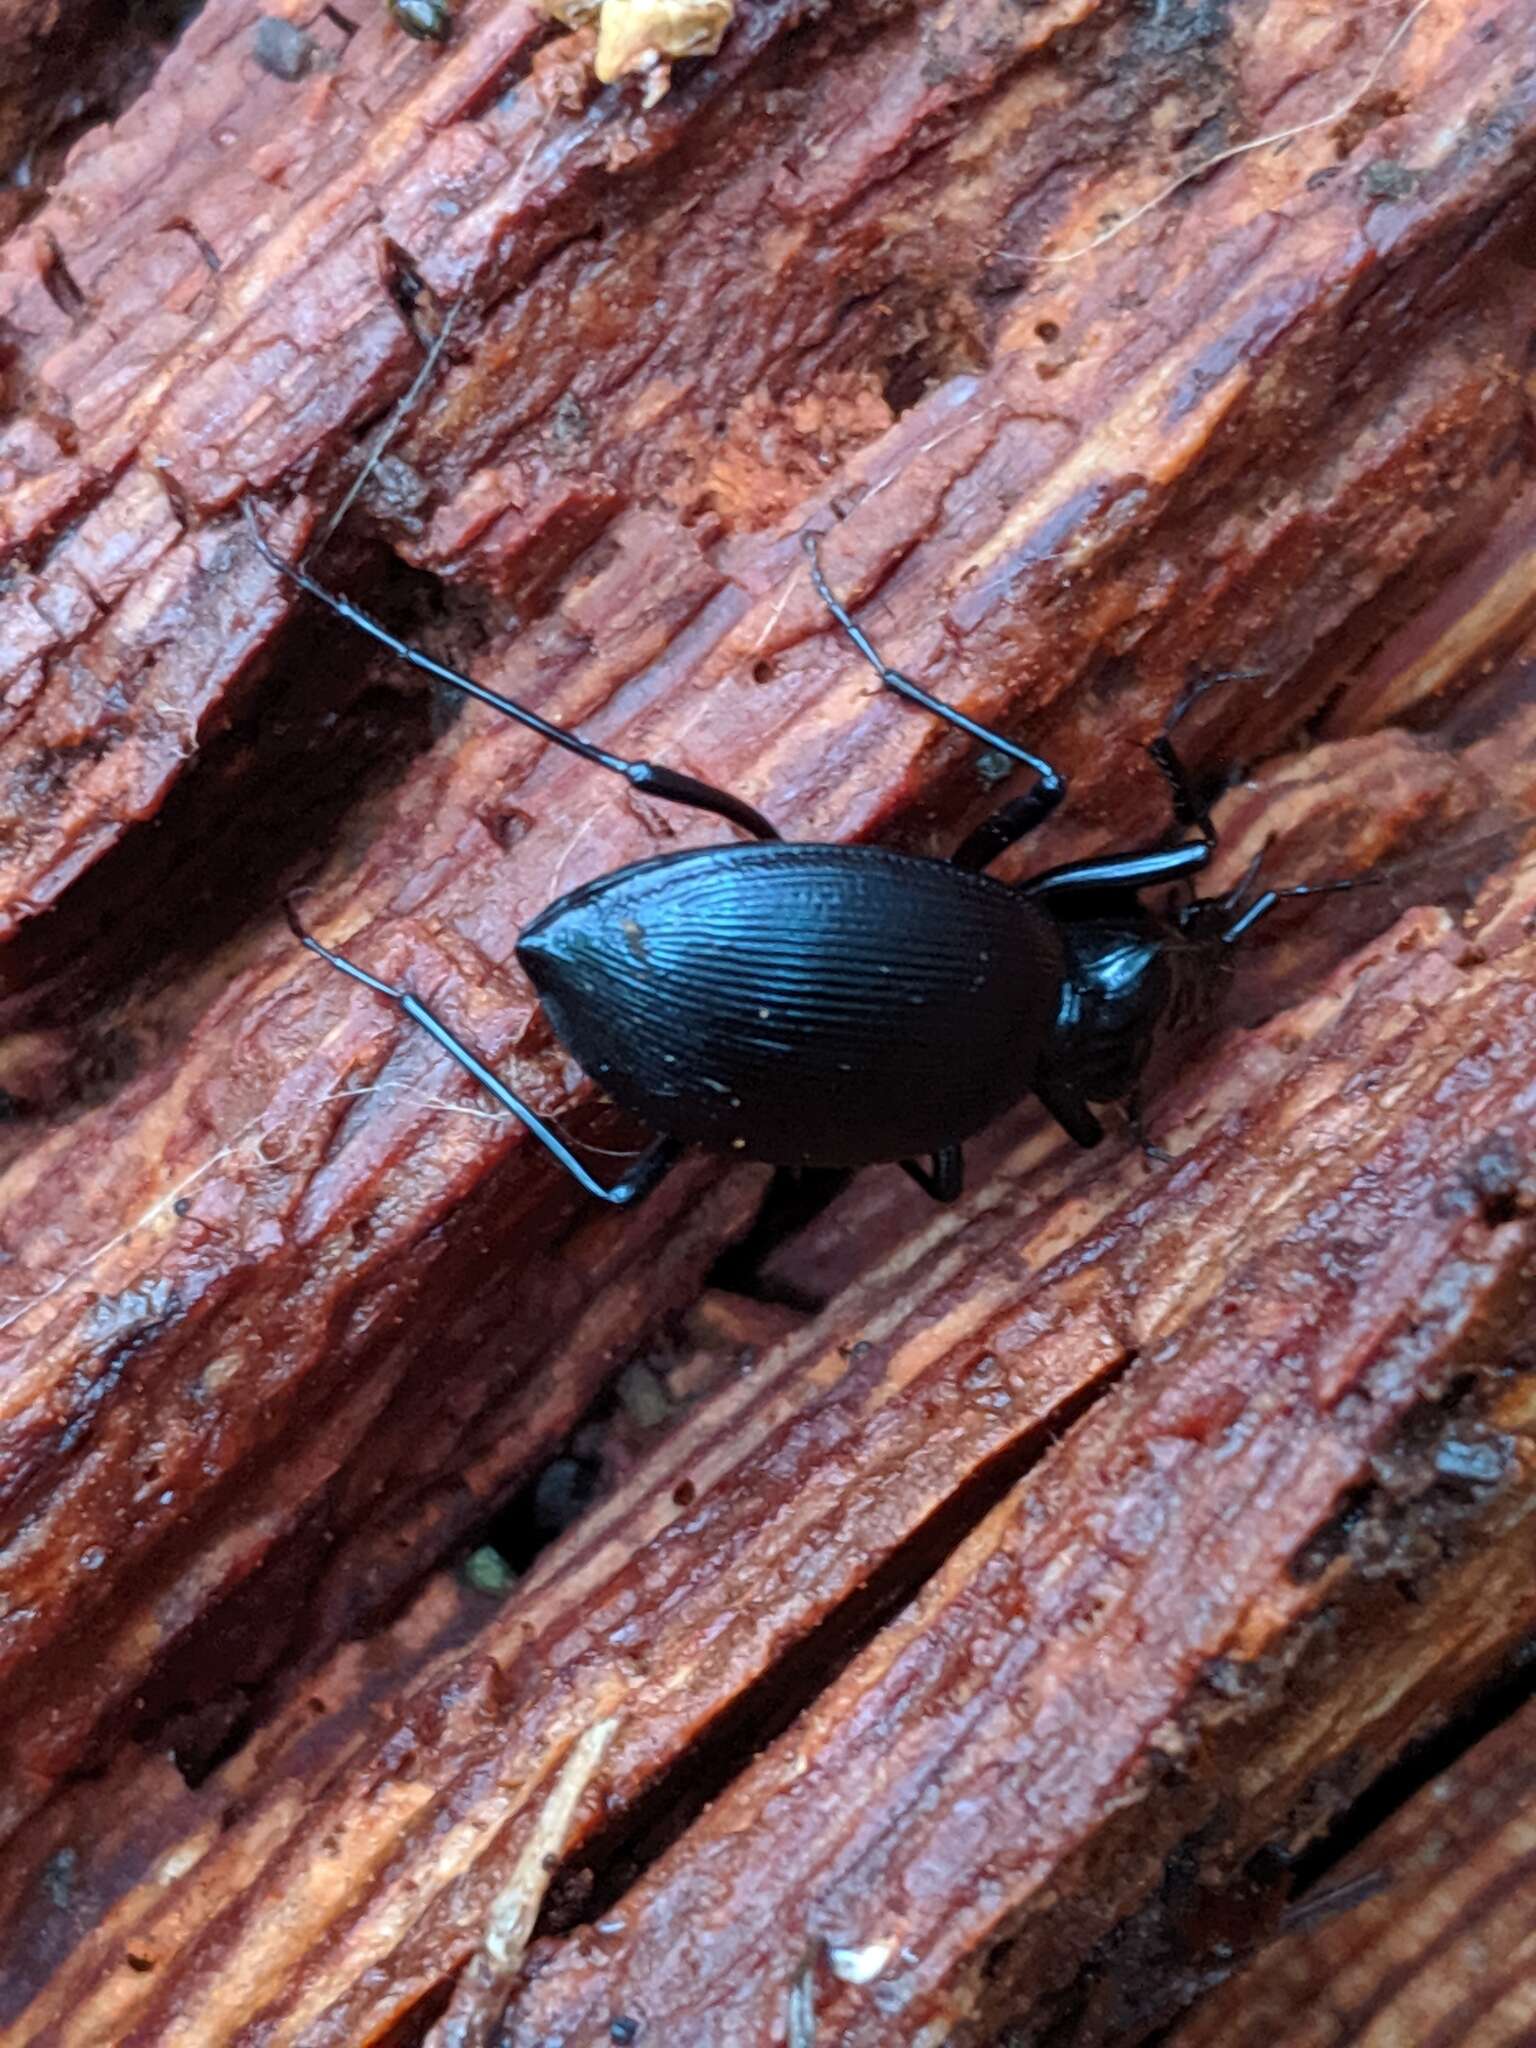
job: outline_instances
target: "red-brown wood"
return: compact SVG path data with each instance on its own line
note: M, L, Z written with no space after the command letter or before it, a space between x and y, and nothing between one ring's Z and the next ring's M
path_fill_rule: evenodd
M1529 626L1532 73L1526 0L1319 17L1298 3L1193 21L1113 4L753 5L656 108L590 85L578 46L518 4L465 4L446 52L315 14L315 63L295 81L257 63L251 0L211 0L114 130L91 134L0 254L11 414L0 427L9 580L0 595L4 1072L28 1121L0 1193L0 1798L16 2041L415 2040L459 1986L439 2039L467 2044L511 1995L513 2039L591 2039L631 2006L673 2048L816 2026L850 2042L990 2040L1004 2021L1112 2040L1177 1998L1193 1944L1164 1878L1183 1835L1213 1883L1253 1848L1293 1839L1508 1647L1526 1621L1524 1382L1505 1378L1529 1278L1529 882L1516 825L1536 794L1521 632ZM445 358L327 560L488 680L619 745L727 781L799 834L940 847L996 798L954 737L874 691L817 606L797 536L824 526L826 567L904 668L1064 760L1074 803L1032 861L1145 833L1165 800L1139 749L1195 665L1261 667L1189 721L1200 756L1261 758L1323 707L1336 743L1228 800L1236 858L1278 829L1294 872L1321 876L1454 841L1441 858L1281 933L1235 1014L1280 1016L1207 1054L1163 1100L1179 1170L1049 1144L1032 1117L1001 1133L958 1213L920 1212L895 1175L852 1194L782 1270L850 1293L720 1388L489 1623L429 1574L551 1453L619 1362L696 1293L762 1180L698 1162L635 1217L595 1216L390 1013L295 951L276 906L302 852L330 856L304 906L313 927L429 996L579 1139L632 1144L557 1052L511 959L517 928L563 886L712 830L615 795L475 710L424 746L416 707L379 710L385 666L306 611L248 548L240 500L293 552L319 531L451 307ZM525 1985L484 1962L487 1915L543 1813L560 1866ZM1420 1604L1410 1614L1348 1535L1320 1578L1290 1568L1357 1487ZM1505 1444L1504 1482L1442 1514L1432 1454L1466 1427ZM300 793L346 782L369 720L372 799L343 819ZM1357 1324L1305 1322L1351 1260L1375 1289ZM85 1051L118 1031L138 1068L76 1101ZM1433 908L1339 966L1406 903L1455 904L1492 876L1467 929ZM899 1928L912 1951L860 1985L832 1965ZM1135 1609L1122 1639L1111 1608L1050 1609L1073 1571ZM585 1861L623 1924L580 1936ZM210 887L228 898L215 940L172 935ZM192 1792L157 1752L202 1765L252 1727L249 1744ZM1213 1657L1260 1669L1211 1722ZM367 1652L336 1648L416 1594L412 1620ZM1219 144L1298 130L1168 190ZM1087 1660L1115 1711L1067 1716ZM569 1758L591 1779L569 1818L548 1819ZM445 612L388 567L396 557L439 579ZM98 1769L130 1811L108 1818L78 1774ZM290 752L263 751L279 703Z
M1536 1781L1532 1781L1536 1710L1527 1705L1435 1777L1297 1903L1280 1935L1249 1968L1211 1996L1173 2036L1171 2048L1350 2048L1515 2048L1536 2030L1536 1895L1531 1868L1536 1829Z

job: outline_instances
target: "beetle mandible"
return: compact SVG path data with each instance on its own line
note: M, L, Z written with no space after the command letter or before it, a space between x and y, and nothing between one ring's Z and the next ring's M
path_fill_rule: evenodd
M599 1183L552 1128L415 995L375 976L293 924L302 943L337 969L400 1006L537 1139L590 1195L621 1206L651 1191L689 1145L787 1168L853 1169L894 1162L941 1202L962 1192L962 1145L1031 1092L1081 1147L1104 1135L1093 1105L1122 1102L1141 1138L1139 1088L1158 1032L1209 1009L1230 970L1234 946L1279 900L1340 884L1263 891L1244 907L1240 890L1155 910L1140 892L1191 881L1212 860L1218 833L1170 737L1189 692L1147 749L1169 788L1175 825L1157 844L1056 866L1011 886L984 871L1060 805L1067 782L1049 762L935 698L884 661L825 580L814 535L804 538L815 588L838 626L886 687L1035 775L1035 784L976 827L949 860L857 844L786 842L756 809L728 792L664 765L620 758L411 647L272 549L246 505L251 533L267 564L420 671L493 708L650 796L725 818L747 839L671 853L624 866L563 895L525 929L515 948L561 1043L611 1099L660 1134L617 1183Z

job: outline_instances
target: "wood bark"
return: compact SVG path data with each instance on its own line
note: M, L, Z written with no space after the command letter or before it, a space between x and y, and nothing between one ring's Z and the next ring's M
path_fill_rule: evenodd
M1318 21L1289 4L1199 27L1112 5L742 5L724 46L647 112L523 5L466 5L446 54L317 14L303 78L258 63L249 0L209 0L140 101L82 150L0 258L9 352L2 613L6 1072L63 1073L95 1010L138 1021L142 1066L88 1110L41 1085L4 1191L0 1414L0 1783L16 2041L596 2040L628 2018L652 2041L1039 2039L1068 2012L1084 2043L1141 2022L1077 1973L1171 1940L1170 1857L1219 1882L1262 1845L1290 1840L1496 1659L1529 1619L1529 1396L1518 1332L1531 1278L1532 875L1509 832L1536 796L1518 668L1498 665L1532 613L1529 358L1536 90L1527 0ZM427 1573L545 1460L643 1334L692 1298L762 1181L699 1161L635 1217L593 1216L515 1129L480 1117L428 1046L295 950L273 910L305 832L331 857L305 907L313 927L423 992L579 1139L631 1141L554 1048L511 961L516 929L558 891L622 861L711 834L624 799L475 710L419 752L403 706L390 788L344 821L241 829L349 768L347 715L382 672L259 562L241 502L294 554L315 536L450 308L446 361L374 479L336 563L489 682L621 748L724 781L800 835L940 847L997 799L968 748L868 686L808 587L801 530L903 669L1063 760L1075 802L1040 858L1154 829L1163 797L1138 752L1194 667L1259 666L1269 686L1210 699L1189 734L1205 756L1258 758L1317 715L1334 739L1229 806L1238 849L1282 827L1298 874L1460 835L1485 851L1418 877L1423 904L1490 875L1466 926L1430 909L1336 964L1397 902L1278 944L1260 981L1282 1016L1191 1068L1164 1109L1180 1166L1069 1156L1026 1115L962 1209L916 1228L903 1192L862 1194L787 1263L854 1289L699 1410L489 1623ZM188 965L162 922L210 885L228 898L221 952ZM1441 1482L1437 1458L1460 1443L1495 1446L1487 1483ZM371 1668L342 1644L420 1593ZM393 556L452 589L446 617L380 565ZM249 1727L247 1748L191 1790L152 1751L199 1770ZM1170 189L1221 144L1295 130ZM1143 2018L1184 1979L1147 1961ZM294 744L265 746L277 687ZM103 1817L82 1770L132 1808Z

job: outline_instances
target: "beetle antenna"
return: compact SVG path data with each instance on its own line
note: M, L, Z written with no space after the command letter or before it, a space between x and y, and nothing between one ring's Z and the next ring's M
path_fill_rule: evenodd
M1236 944L1281 902L1294 898L1336 893L1345 893L1361 888L1381 886L1389 879L1385 873L1368 873L1363 875L1265 890L1220 936L1221 944Z

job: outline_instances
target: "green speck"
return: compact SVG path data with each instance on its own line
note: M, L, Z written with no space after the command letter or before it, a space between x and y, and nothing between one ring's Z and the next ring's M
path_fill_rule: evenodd
M485 1545L478 1548L465 1559L462 1569L463 1580L473 1590L488 1596L501 1597L510 1591L516 1583L517 1576L501 1553L493 1546Z
M1401 201L1411 196L1422 179L1420 172L1388 159L1380 159L1369 165L1362 174L1361 184L1368 198Z
M620 1375L616 1389L620 1403L632 1422L641 1429L657 1428L668 1420L672 1411L672 1405L665 1388L655 1373L642 1364L632 1363Z

